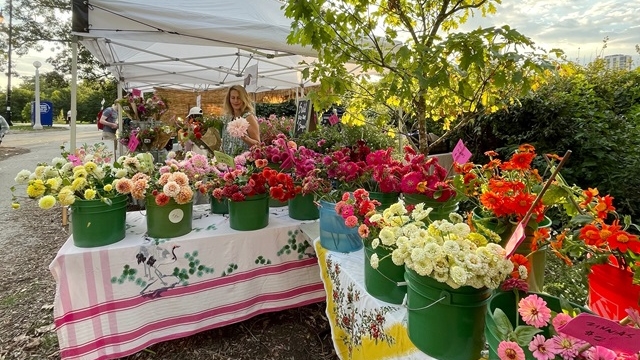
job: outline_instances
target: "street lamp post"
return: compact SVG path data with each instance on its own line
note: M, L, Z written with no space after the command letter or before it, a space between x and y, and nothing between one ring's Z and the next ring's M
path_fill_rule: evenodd
M9 0L8 5L9 12L8 37L8 58L7 73L8 79L7 83L6 104L6 119L9 125L13 125L12 123L11 100L11 69L12 61L11 63L12 45L12 0ZM0 23L3 23L4 19L0 11Z
M33 128L37 130L43 129L43 126L41 124L40 98L39 72L39 68L43 65L38 61L34 61L33 66L34 64L35 70L35 102L34 106L35 118L35 122Z

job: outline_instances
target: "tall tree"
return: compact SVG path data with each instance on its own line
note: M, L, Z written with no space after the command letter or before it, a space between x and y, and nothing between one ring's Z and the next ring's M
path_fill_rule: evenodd
M320 107L336 101L338 96L347 93L355 95L349 110L358 118L363 110L383 104L391 108L400 108L410 115L418 130L420 150L425 153L454 130L466 124L479 114L494 111L506 105L519 95L530 90L537 80L531 76L553 68L546 53L535 48L531 40L508 26L483 28L468 32L454 32L473 14L495 13L500 0L288 0L285 6L285 14L293 20L289 41L313 47L318 53L318 64L306 75L321 83L316 101ZM448 131L438 140L429 144L427 134L428 124L435 121ZM364 75L349 70L348 63L357 64ZM373 82L369 73L375 73L377 78Z
M70 49L71 33L71 8L69 0L11 0L12 6L12 24L11 29L12 55L17 57L27 54L31 49L40 52L48 49L53 55L46 61L53 65L56 71L67 74L71 71L71 53ZM79 76L83 78L99 78L108 74L104 66L97 62L89 51L79 46L78 64ZM5 72L7 68L7 53L9 37L9 26L3 26L0 32L0 69ZM4 8L5 23L8 21L8 7Z

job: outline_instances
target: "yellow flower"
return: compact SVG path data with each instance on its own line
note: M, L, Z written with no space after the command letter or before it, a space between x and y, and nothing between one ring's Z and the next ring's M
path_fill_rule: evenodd
M75 200L75 197L73 189L69 186L64 186L66 187L63 187L58 195L58 199L63 206L65 206L73 204Z
M50 195L46 195L39 200L39 207L43 209L49 209L53 207L56 203L56 200L54 196Z
M87 184L87 180L86 179L82 177L77 177L79 178L74 179L71 185L74 191L77 191L84 188Z
M55 177L57 178L51 178L46 180L46 185L51 189L55 191L57 191L61 185L62 183L62 179L59 177Z
M27 188L27 195L31 198L36 198L43 195L46 190L46 187L43 181L39 179L35 179L37 180L32 181Z
M475 244L479 247L484 246L488 243L488 240L482 235L478 233L473 232L468 234L467 239Z
M89 173L91 173L96 170L97 166L97 164L93 162L90 161L85 164L84 165L85 170Z
M108 184L104 186L104 191L108 192L112 191L113 187L111 184Z
M86 200L90 200L94 199L96 195L96 191L92 189L86 189L84 193L84 197Z
M20 208L20 204L18 203L12 203L12 208L17 210L18 209Z
M73 170L74 178L86 178L88 174L86 169L83 166L79 165L81 166L76 166Z

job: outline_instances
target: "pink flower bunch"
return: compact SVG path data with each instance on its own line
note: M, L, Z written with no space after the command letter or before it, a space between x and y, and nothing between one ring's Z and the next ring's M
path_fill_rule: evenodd
M441 202L444 202L457 195L451 183L447 179L447 170L438 163L438 159L434 157L427 158L424 154L419 154L409 146L404 147L405 154L404 158L405 162L404 174L401 181L400 187L403 193L410 194L422 194Z
M282 134L278 134L268 145L256 145L251 148L252 156L257 159L260 158L266 159L270 163L275 164L279 164L281 169L285 170L291 168L293 165L293 160L294 152L297 148L297 145L294 141L287 139L286 135Z
M244 201L247 196L251 196L268 193L269 189L267 176L271 175L270 169L266 167L268 163L266 159L254 159L250 152L246 152L234 157L235 168L220 172L220 181L217 181L217 186L213 189L211 193L216 199L221 200L225 198L235 201Z
M288 118L284 116L278 118L274 113L267 118L257 118L261 137L262 141L266 144L271 144L272 141L275 140L278 135L282 134L287 135L291 134L293 128L294 122L294 118Z
M352 228L358 226L359 235L364 239L368 237L370 233L368 222L368 218L376 212L376 207L380 205L379 201L369 199L369 193L365 190L360 188L354 191L352 196L349 192L343 194L341 201L337 202L335 208L336 213L344 218L346 226Z
M227 125L227 132L233 137L237 138L241 138L247 135L249 124L246 118L238 117L231 121Z
M149 195L153 196L157 205L163 206L169 203L172 198L177 204L186 204L192 200L194 193L189 181L189 177L183 172L177 171L175 172L166 172L159 176L157 171L150 176L141 172L137 173L130 178L122 178L114 181L114 185L118 193L125 194L130 194L134 199L141 200Z
M213 172L215 167L211 164L208 158L204 155L192 152L186 152L184 160L177 160L174 152L169 153L164 166L160 167L159 172L162 174L169 172L180 171L186 174L191 182L194 183L206 177L209 173Z
M530 294L518 302L518 312L521 318L529 326L518 326L514 332L525 333L525 328L530 327L533 334L533 328L547 330L552 336L548 338L541 334L534 334L527 348L536 360L553 360L557 357L567 360L576 360L580 359L591 360L604 360L637 359L600 346L590 347L586 342L562 333L562 327L573 318L569 315L561 311L554 316L544 299L535 294ZM500 360L525 360L525 352L516 341L502 340L499 345L497 351Z
M353 183L360 183L362 177L365 171L366 163L360 160L356 161L352 160L353 151L349 148L345 147L326 155L322 159L322 163L326 172L327 178L338 181L344 184Z
M392 158L392 148L382 149L369 153L366 157L366 172L370 173L372 181L369 186L369 190L382 192L384 193L401 192L401 181L405 174L404 172L407 168L399 161Z

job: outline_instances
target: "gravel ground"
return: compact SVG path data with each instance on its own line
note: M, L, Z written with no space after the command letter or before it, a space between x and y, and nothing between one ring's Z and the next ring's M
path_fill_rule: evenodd
M47 267L69 235L68 226L62 226L62 209L40 210L34 202L22 201L22 208L16 211L7 206L11 195L3 191L0 196L0 255L3 260L0 264L0 274L4 275L0 286L0 360L11 359L36 359L59 358L57 338L53 326L53 300L55 292L55 283ZM251 359L332 360L337 359L332 345L328 323L324 312L325 302L275 313L264 314L240 323L200 333L193 336L154 345L125 359ZM8 158L28 153L29 149L0 146L0 171L15 173L22 169L11 169L3 166Z

